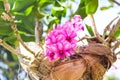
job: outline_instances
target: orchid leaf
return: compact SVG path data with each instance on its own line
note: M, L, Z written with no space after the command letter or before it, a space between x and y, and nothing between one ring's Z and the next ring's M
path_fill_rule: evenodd
M98 0L85 0L86 13L89 14L94 14L96 11L98 7Z
M94 36L94 33L91 27L91 26L86 25L86 27L88 31L91 36Z

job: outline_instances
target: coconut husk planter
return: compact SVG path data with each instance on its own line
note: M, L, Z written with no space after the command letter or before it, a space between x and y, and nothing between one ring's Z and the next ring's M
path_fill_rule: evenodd
M90 43L86 45L82 46L79 46L74 50L75 54L69 57L67 57L63 59L57 60L53 62L49 62L47 58L45 58L43 53L40 51L42 50L39 46L34 43L27 43L26 45L36 53L37 53L36 56L31 56L32 58L32 60L28 61L28 62L22 59L20 59L20 62L23 68L29 75L32 80L102 80L104 75L107 70L111 67L112 63L116 61L116 58L112 55L112 51L111 51L110 47L104 45L100 43ZM21 53L24 52L25 52L21 46L20 49ZM26 66L25 63L28 63Z

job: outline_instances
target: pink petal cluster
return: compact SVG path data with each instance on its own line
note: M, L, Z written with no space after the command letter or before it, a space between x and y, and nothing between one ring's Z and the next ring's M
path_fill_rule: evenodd
M73 50L76 46L77 40L76 42L75 38L77 35L77 33L75 32L82 30L82 31L84 30L84 26L83 26L81 17L79 15L75 15L73 19L71 19L71 22L65 22L62 26L58 24L55 28L54 30L50 31L46 37L46 44L45 48L46 48L45 52L45 56L50 60L48 61L51 61L55 59L62 59L67 56L70 56L74 54L73 51Z

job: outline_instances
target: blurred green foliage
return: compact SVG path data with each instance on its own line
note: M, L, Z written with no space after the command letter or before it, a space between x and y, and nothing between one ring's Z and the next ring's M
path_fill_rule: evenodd
M107 76L106 75L105 80L118 80L116 77L112 76Z

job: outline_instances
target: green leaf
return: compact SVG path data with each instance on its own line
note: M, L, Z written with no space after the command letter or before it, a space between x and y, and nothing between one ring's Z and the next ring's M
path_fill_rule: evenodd
M2 1L0 1L0 9L4 9L4 2Z
M34 34L34 30L35 18L34 12L33 12L27 16L22 16L18 15L17 14L16 19L21 20L21 23L18 23L17 26L18 30L25 32L29 34Z
M60 12L64 10L64 8L62 7L52 7L52 14L55 15L56 15L57 12Z
M26 42L35 41L35 40L34 36L30 36L22 35L21 36L24 42L25 41Z
M57 7L56 6L52 7L52 15L58 17L61 21L61 17L64 17L66 14L66 8L62 6L61 7Z
M62 14L63 17L67 16L66 15L67 8L65 6Z
M34 6L33 5L29 7L25 10L25 13L27 17L32 11Z
M115 32L114 37L117 38L120 36L120 28Z
M38 9L35 11L35 15L37 19L41 19L45 16L48 16L46 15L48 14L44 13Z
M24 41L27 41L27 42L32 40L32 41L34 40L34 37L33 36L26 36L25 34L30 34L30 35L34 35L34 29L35 27L34 27L35 26L35 15L33 11L27 17L26 15L16 15L16 20L20 21L20 23L16 23L17 24L17 27L20 33L21 33L22 38ZM32 38L33 38L33 39Z
M3 50L6 52L7 58L6 59L11 62L11 61L15 61L14 57L13 56L13 55L17 58L19 58L14 54L13 54L9 51L7 50ZM15 59L17 60L19 59L17 59Z
M33 10L34 6L33 5L29 7L25 10L20 12L13 12L14 15L25 16L31 15L30 14Z
M15 44L17 39L15 35L13 34L11 34L9 35L3 39L5 42L9 42L8 43L13 45L14 44Z
M51 0L40 0L39 3L38 3L41 8L43 7L47 7L46 6L53 3L55 1Z
M4 6L4 5L3 1L0 1L0 16L2 13L3 12L5 11Z
M17 32L20 34L26 35L26 32L20 31Z
M13 12L14 15L25 16L25 13L21 12Z
M94 36L94 33L91 27L91 26L86 25L87 30L91 36Z
M49 16L48 18L49 24L48 25L48 29L51 29L53 26L53 24L58 24L59 23L59 19L56 17Z
M88 15L86 13L85 0L81 0L78 8L75 13L75 14L83 16L81 17L84 18Z
M30 18L27 17L27 18L23 18L23 24L22 24L21 28L23 28L23 29L21 29L22 30L25 29L26 32L31 34L34 34L34 21L32 22L32 21L30 21ZM33 19L31 18L31 19Z
M12 30L9 23L8 23L0 18L0 34L2 35L6 35L12 32Z
M34 4L36 0L16 0L13 6L12 10L15 11L22 11L26 9L30 6Z
M104 6L99 9L104 10L105 10L109 9L113 7L112 5L108 6Z
M10 26L7 26L4 25L0 26L0 34L5 35L6 35L12 32L12 28L11 30Z
M85 0L86 13L89 14L94 14L96 11L98 7L98 0Z
M15 54L11 54L14 61L18 61L18 58Z

